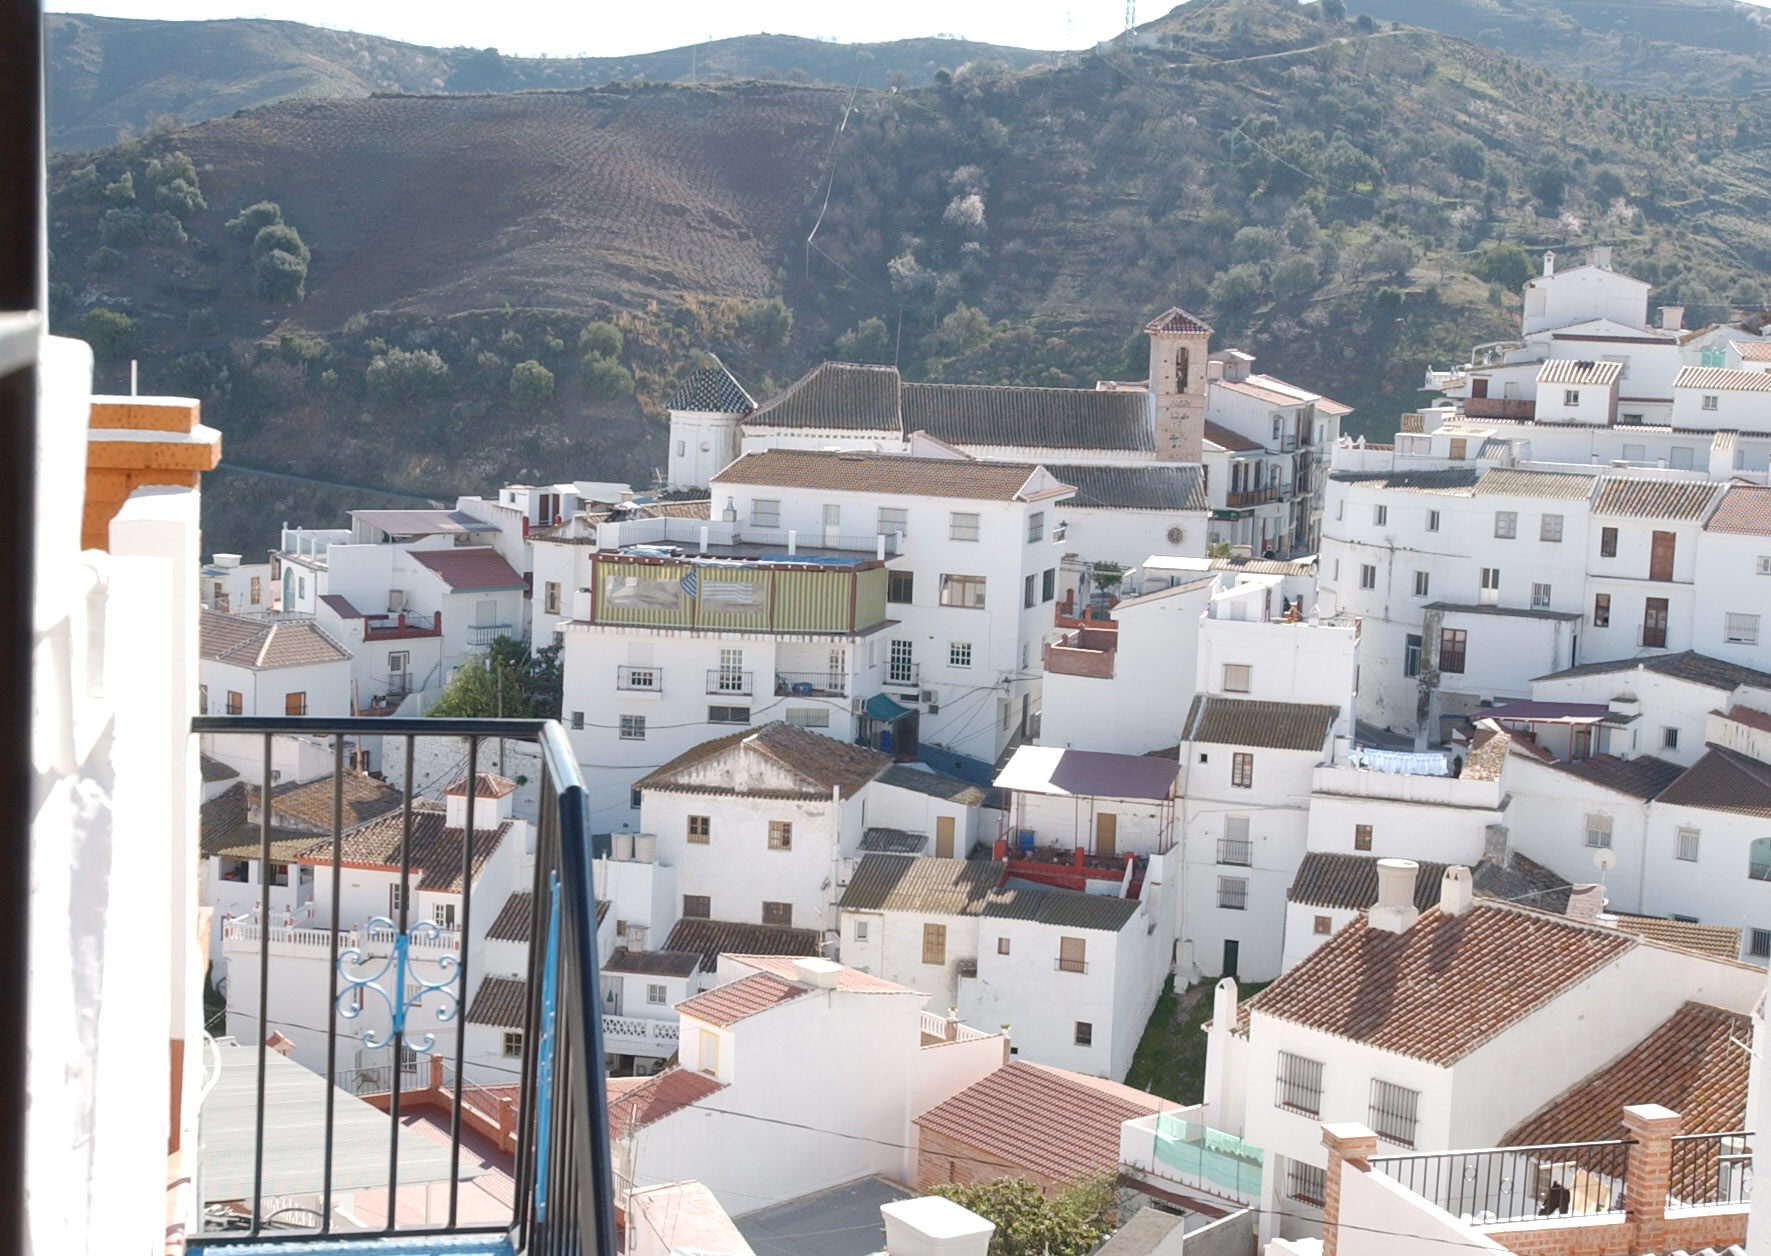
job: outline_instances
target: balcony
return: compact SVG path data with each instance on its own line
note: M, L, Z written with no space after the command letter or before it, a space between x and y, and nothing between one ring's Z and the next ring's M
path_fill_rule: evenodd
M437 637L442 635L442 613L422 614L402 611L395 613L368 615L364 617L364 641L369 642Z
M1230 491L1226 495L1226 506L1233 509L1251 507L1279 500L1282 492L1278 485L1259 488Z
M1173 1185L1239 1206L1260 1206L1263 1152L1239 1138L1210 1127L1206 1122L1207 1108L1201 1104L1171 1112L1128 1120L1121 1125L1120 1162L1127 1174L1156 1186Z
M1535 400L1529 399L1485 398L1471 397L1463 400L1463 413L1467 418L1478 419L1530 420L1535 416Z
M508 624L472 625L468 630L468 645L472 648L480 648L489 647L498 637L511 637L516 635L512 625Z
M913 661L894 661L889 664L884 682L885 686L897 688L916 688L919 684L919 665Z
M604 1014L602 1018L604 1047L609 1053L663 1059L675 1054L678 1048L679 1024L675 1019L666 1020Z
M662 668L646 666L619 665L617 669L616 686L618 690L634 692L662 693Z
M777 672L775 676L775 696L847 697L850 686L846 676L838 672Z
M753 672L722 669L713 669L706 672L706 694L710 696L749 696L753 694Z
M200 717L193 732L262 738L268 768L276 735L331 740L338 777L343 777L347 744L365 736L404 738L408 763L421 736L464 741L468 776L491 764L488 743L503 738L539 743L541 764L527 955L517 976L475 971L477 958L460 945L477 913L497 912L505 901L475 902L472 843L463 849L459 932L400 910L347 928L337 905L346 863L342 816L311 857L330 912L278 913L268 903L223 925L233 979L244 992L229 1017L248 1030L214 1048L203 1113L203 1155L197 1171L203 1232L189 1236L191 1248L287 1245L290 1240L331 1238L327 1252L371 1252L416 1235L461 1252L615 1252L605 1072L604 1028L625 1029L601 1014L586 799L573 754L557 721L526 720L365 719ZM330 996L312 1007L270 977L273 951L310 958ZM461 1013L485 1000L491 980L504 982L499 1017L461 1024ZM260 880L272 877L272 836L268 810L260 828ZM408 849L395 873L407 886L436 869L415 867ZM491 1058L469 1056L469 1029L491 1034ZM468 794L464 830L478 834L470 809L493 804ZM662 1043L675 1029L644 1026L647 1040ZM324 1063L314 1068L293 1056L299 1044Z
M1044 670L1049 674L1105 679L1113 678L1117 640L1117 626L1109 622L1103 626L1080 628L1044 646Z
M1054 959L1054 971L1078 974L1086 974L1089 968L1086 960L1062 957Z

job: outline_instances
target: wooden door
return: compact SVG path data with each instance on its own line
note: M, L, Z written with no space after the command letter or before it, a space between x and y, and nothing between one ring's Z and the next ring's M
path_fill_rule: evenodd
M954 858L955 834L955 819L950 816L940 816L936 820L935 855L940 858Z
M1102 858L1112 858L1116 856L1117 817L1115 813L1103 812L1097 814L1095 828L1095 853Z
M1669 600L1664 598L1647 598L1646 602L1642 632L1641 646L1653 648L1665 648L1667 639Z
M1659 581L1669 581L1673 579L1676 538L1674 532L1656 531L1652 535L1652 544L1649 579Z

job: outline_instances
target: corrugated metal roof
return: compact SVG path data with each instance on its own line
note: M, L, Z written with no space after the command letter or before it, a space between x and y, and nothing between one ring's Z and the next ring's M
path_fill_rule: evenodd
M1719 367L1683 366L1675 378L1674 387L1711 391L1771 391L1771 373L1759 371Z
M353 520L366 523L392 536L467 535L498 532L498 526L478 519L462 511L447 509L368 509L349 511Z
M1474 487L1478 495L1532 496L1566 500L1581 500L1591 497L1599 477L1581 474L1496 468L1483 473Z
M1065 504L1069 507L1203 512L1209 508L1202 467L1195 465L1119 465L1047 464L1045 469L1060 481L1076 488L1076 494Z
M943 915L1025 920L1063 927L1117 932L1138 914L1139 900L1053 889L1000 886L1009 866L1003 861L936 858L877 853L864 854L838 906L844 910L901 911L927 916Z
M1174 797L1180 764L1146 756L1024 745L1018 748L993 783L997 788L1035 794L1076 797L1099 797L1161 801Z
M863 852L907 854L912 855L920 853L927 843L927 834L889 827L873 826L864 832L859 849Z
M771 450L748 452L713 477L715 487L731 484L997 501L1025 501L1023 490L1037 469L1032 465L975 460L920 458L905 455L815 450Z
M1771 536L1771 488L1752 485L1735 484L1727 488L1714 512L1704 525L1705 531L1742 535Z
M1698 520L1703 518L1721 493L1722 486L1713 482L1659 480L1650 477L1602 477L1593 505L1593 513L1599 515L1680 520Z
M1617 382L1621 375L1624 364L1612 361L1552 359L1543 364L1537 377L1538 382L1546 384L1609 386Z
M616 947L601 967L603 972L609 973L686 978L693 975L701 965L701 954L695 951L669 949L653 951L632 951L625 947Z
M1320 752L1340 713L1339 708L1324 704L1304 704L1201 695L1195 696L1182 733L1182 740L1224 745Z
M876 778L882 784L905 789L969 806L981 804L987 796L986 790L960 778L915 765L894 762Z

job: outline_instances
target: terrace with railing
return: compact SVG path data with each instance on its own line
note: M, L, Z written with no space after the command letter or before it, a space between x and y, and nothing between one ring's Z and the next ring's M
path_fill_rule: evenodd
M1156 1187L1181 1188L1182 1192L1241 1206L1260 1206L1263 1153L1260 1149L1209 1125L1207 1105L1200 1104L1125 1121L1121 1126L1120 1157L1122 1173Z

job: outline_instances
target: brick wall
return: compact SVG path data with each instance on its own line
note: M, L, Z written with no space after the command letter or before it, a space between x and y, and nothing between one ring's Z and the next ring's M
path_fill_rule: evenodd
M948 1183L962 1184L989 1181L1004 1177L1017 1177L1036 1182L1049 1194L1057 1193L1066 1184L1036 1173L936 1131L921 1129L920 1135L916 1185L919 1191L925 1192L937 1185Z

